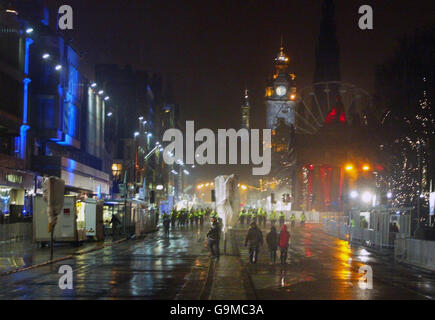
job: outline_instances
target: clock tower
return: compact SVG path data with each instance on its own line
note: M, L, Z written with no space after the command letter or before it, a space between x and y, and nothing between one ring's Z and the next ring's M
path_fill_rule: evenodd
M266 89L265 97L267 117L266 128L276 130L278 123L284 123L289 126L294 126L295 122L296 96L295 75L288 70L289 64L289 59L284 52L281 40L281 45L280 50L277 56L274 60L274 71L272 76L269 80Z

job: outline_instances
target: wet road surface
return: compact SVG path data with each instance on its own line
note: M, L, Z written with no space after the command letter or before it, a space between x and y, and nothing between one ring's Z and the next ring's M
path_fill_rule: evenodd
M269 254L266 246L260 251L258 264L249 265L248 251L243 245L243 237L247 231L237 231L237 239L242 259L247 267L259 299L431 299L435 298L435 273L415 269L394 263L391 251L378 253L361 246L351 245L347 242L328 235L321 230L321 225L308 224L303 228L297 225L291 233L291 245L286 267L281 265L278 251L276 265L270 265ZM369 265L373 272L373 289L361 290L358 284L361 276L358 269L363 265ZM264 239L269 230L263 229Z
M0 299L168 299L176 299L178 293L186 289L186 282L194 288L187 291L191 292L195 290L199 291L204 280L209 261L207 251L203 248L205 227L202 232L193 227L177 230L171 233L169 239L164 237L162 231L149 235L144 239L126 241L108 248L82 255L54 264L0 277ZM73 269L73 290L61 290L58 285L61 276L58 272L60 265L71 265ZM193 270L199 270L196 274ZM195 279L190 279L194 275Z
M391 252L378 253L359 246L352 246L323 232L320 225L307 224L303 229L299 226L291 232L292 238L288 264L284 266L279 265L279 252L276 265L270 265L267 249L263 248L260 253L259 262L255 265L248 264L248 251L242 244L246 230L235 229L234 244L239 247L240 256L222 257L216 264L216 274L209 278L214 279L212 286L213 290L207 297L252 297L251 292L243 292L247 286L242 285L235 286L234 274L249 275L249 281L255 289L255 297L262 299L434 299L435 274L395 264ZM147 235L145 239L129 240L101 250L76 256L58 263L0 277L0 299L196 299L200 297L207 279L210 260L204 242L207 226L202 230L191 227L173 230L168 240L164 237L162 231ZM65 264L72 266L74 273L74 288L70 290L61 290L58 285L61 276L58 272L59 267ZM361 290L357 284L361 275L357 272L364 263L373 269L373 290ZM241 262L238 273L229 266L234 259ZM227 295L224 290L241 290ZM266 230L262 230L265 239Z

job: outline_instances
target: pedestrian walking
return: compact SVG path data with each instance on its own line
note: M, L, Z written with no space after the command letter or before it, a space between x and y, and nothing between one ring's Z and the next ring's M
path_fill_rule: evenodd
M271 264L275 264L276 260L276 253L279 243L279 239L278 235L276 231L276 229L272 224L270 232L267 234L266 239L270 255Z
M219 259L219 255L220 251L219 246L221 229L220 231L220 225L217 220L218 219L212 218L212 224L211 228L207 234L208 244L212 258L216 258Z
M281 231L279 236L279 240L280 256L281 264L285 265L287 258L287 253L289 245L290 235L290 234L287 229L287 225L285 224L284 223L281 227Z
M121 222L115 214L112 214L112 217L110 222L112 226L112 241L114 241L118 239L119 237L119 226Z
M251 222L251 223L246 236L245 241L245 247L248 246L249 250L249 257L250 263L256 263L258 259L258 255L260 247L263 245L263 238L261 230L257 227L257 225L254 220L253 222Z
M171 222L170 218L168 217L170 216L165 213L163 219L163 221L164 233L166 237L169 237L169 230Z

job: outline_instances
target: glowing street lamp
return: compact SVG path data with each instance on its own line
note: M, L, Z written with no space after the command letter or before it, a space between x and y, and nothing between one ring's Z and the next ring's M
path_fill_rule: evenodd
M49 58L50 58L50 54L46 53L45 52L42 56L43 59L45 60Z
M370 166L368 165L363 165L362 170L365 171L369 171L370 170Z
M350 196L352 199L356 199L358 196L358 192L355 190L354 190L350 192Z
M365 192L362 194L362 198L361 198L363 202L368 203L371 201L372 196L370 192Z
M348 171L352 171L353 169L353 165L349 164L345 166L345 170Z

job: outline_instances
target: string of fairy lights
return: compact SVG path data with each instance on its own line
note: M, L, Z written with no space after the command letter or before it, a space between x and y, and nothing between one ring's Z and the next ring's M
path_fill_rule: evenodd
M435 119L431 114L430 101L426 90L423 90L421 98L416 109L414 118L408 117L403 117L402 119L408 129L402 136L394 137L394 140L390 147L383 150L389 155L389 159L391 164L389 173L379 176L383 183L389 185L394 196L392 200L393 204L397 206L404 206L415 205L418 197L424 202L427 203L429 195L429 186L428 175L430 138L435 135ZM427 84L427 79L423 77L423 82Z

